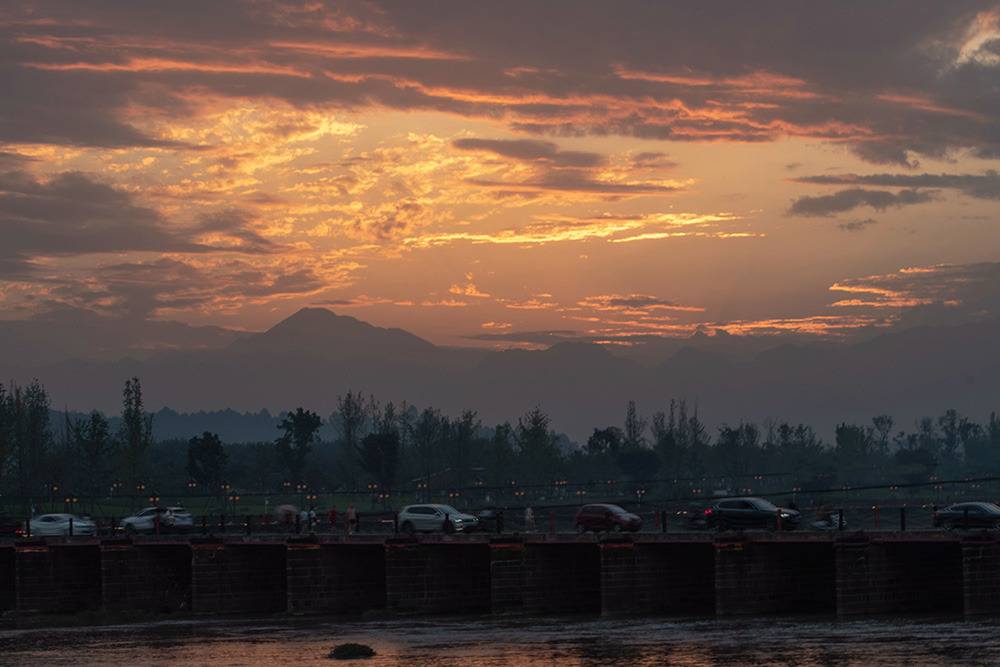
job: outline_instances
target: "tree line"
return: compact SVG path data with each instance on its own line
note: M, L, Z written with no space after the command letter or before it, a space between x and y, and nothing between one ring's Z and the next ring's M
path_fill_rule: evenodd
M0 494L27 499L40 496L72 495L92 498L104 495L116 486L134 488L146 478L148 453L153 444L152 417L144 408L139 378L129 378L123 388L121 417L117 431L113 432L105 416L95 411L85 418L69 419L59 428L51 422L49 394L37 380L23 387L12 382L5 386L0 383Z
M354 390L337 398L335 409L327 418L301 407L282 413L275 436L252 442L225 443L209 430L186 440L153 438L153 415L145 411L139 378L126 380L117 429L99 412L52 424L48 394L37 381L25 387L0 384L0 494L22 498L78 496L197 494L223 496L228 491L271 494L313 492L369 493L393 498L400 493L439 497L446 494L471 502L502 501L527 492L529 498L562 494L611 482L679 489L711 485L735 494L762 491L762 479L780 477L784 489L930 482L1000 472L1000 418L993 412L986 424L975 423L950 408L937 417L925 417L908 429L899 429L890 415L876 415L868 424L838 424L833 442L825 443L809 425L773 420L724 425L711 432L684 399L671 400L665 410L641 416L632 400L626 403L622 423L595 428L585 444L577 445L552 429L549 416L538 406L512 422L486 426L472 409L452 418L437 409L384 403ZM326 442L317 435L325 421L334 427L335 439Z

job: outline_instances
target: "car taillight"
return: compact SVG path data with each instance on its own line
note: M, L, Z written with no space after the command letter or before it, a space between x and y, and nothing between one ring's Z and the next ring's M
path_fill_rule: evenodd
M711 515L713 512L713 510L711 509L707 509L704 511L705 515Z

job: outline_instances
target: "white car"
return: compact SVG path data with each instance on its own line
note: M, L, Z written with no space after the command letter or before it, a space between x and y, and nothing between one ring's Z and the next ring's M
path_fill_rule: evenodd
M158 520L160 533L186 533L191 531L193 527L193 517L182 507L173 507L155 506L145 508L134 515L123 519L121 523L121 530L127 534L155 534Z
M31 518L28 523L30 535L35 536L96 536L96 523L91 519L67 513L52 513Z
M420 504L405 507L398 515L398 523L400 530L405 533L442 531L446 533L463 532L472 532L478 528L479 522L477 517L463 513L448 505L440 504Z

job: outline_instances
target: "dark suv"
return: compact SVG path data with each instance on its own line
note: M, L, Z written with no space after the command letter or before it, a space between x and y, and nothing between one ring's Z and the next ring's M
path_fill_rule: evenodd
M798 527L802 516L798 511L786 508L780 508L768 501L757 497L724 498L715 502L701 513L695 513L689 517L692 527L727 529L760 528L775 531L778 527L778 517L780 512L782 530L793 530Z
M618 505L610 504L589 504L582 507L575 515L574 525L578 533L582 533L589 530L594 532L607 531L619 532L624 531L638 531L642 526L642 521L639 516L626 510Z

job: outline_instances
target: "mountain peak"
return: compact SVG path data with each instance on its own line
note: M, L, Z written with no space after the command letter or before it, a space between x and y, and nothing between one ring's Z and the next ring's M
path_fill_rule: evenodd
M427 341L397 328L380 328L350 316L339 315L327 309L311 307L301 309L264 332L236 341L227 348L229 352L237 354L308 354L328 358L348 356L355 358L362 357L392 358L421 357L436 353L439 349Z

